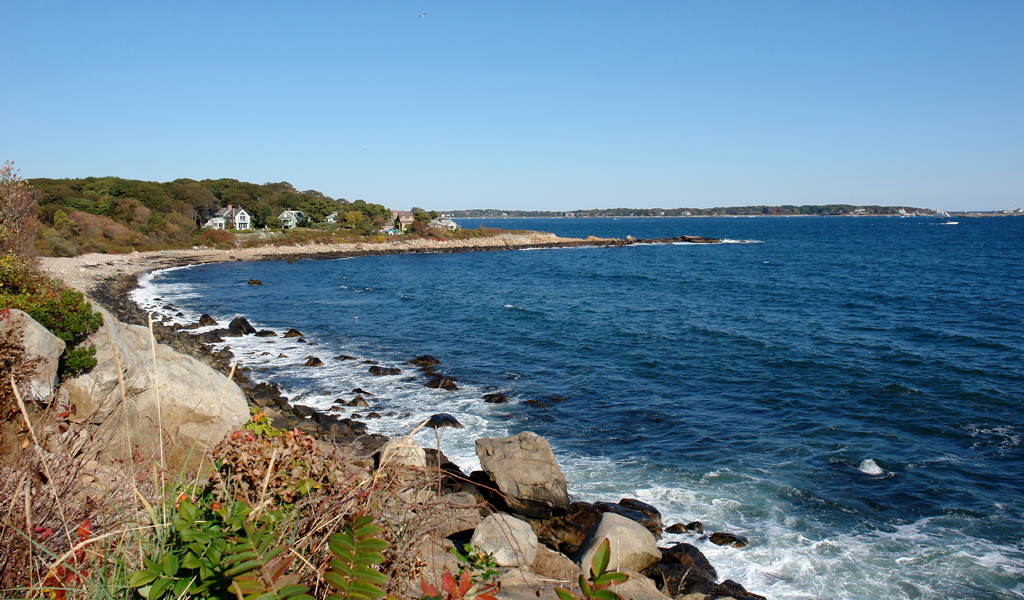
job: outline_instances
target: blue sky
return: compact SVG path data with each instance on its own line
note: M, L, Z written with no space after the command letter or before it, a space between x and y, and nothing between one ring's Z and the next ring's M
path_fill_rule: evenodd
M287 180L298 188L400 208L506 208L552 210L603 207L702 207L757 204L892 204L977 210L1024 206L1024 1L922 2L855 1L473 2L419 0L346 2L6 2L0 47L5 81L0 99L0 159L15 160L24 178L105 176L161 181L229 177L258 183Z

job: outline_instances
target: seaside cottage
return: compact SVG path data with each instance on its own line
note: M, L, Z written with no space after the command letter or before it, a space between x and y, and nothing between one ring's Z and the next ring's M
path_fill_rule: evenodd
M325 222L328 223L332 223L332 224L337 222L338 213L337 212L333 212L330 214L325 216Z
M251 228L251 217L245 210L239 207L234 207L230 204L225 207L217 211L214 216L207 220L204 226L213 229L224 229L247 230Z
M282 223L283 227L287 229L292 229L298 226L305 226L308 220L308 219L304 212L296 210L287 210L280 214L278 218Z
M391 221L394 225L396 229L405 230L412 226L415 221L413 213L409 211L405 211L391 210Z

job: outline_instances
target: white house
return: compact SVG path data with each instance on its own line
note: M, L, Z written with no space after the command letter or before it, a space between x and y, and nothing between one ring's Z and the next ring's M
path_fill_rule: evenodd
M337 223L338 213L333 211L330 215L326 215L325 220L326 223Z
M428 227L431 228L444 229L454 231L461 228L459 225L453 221L449 219L433 219L428 223Z
M278 218L282 223L284 228L290 229L307 224L308 219L304 212L296 210L287 210L280 214Z
M247 230L251 228L251 217L245 210L239 207L235 208L231 204L215 212L214 216L207 221L203 226L215 229L224 229L228 228L238 230Z

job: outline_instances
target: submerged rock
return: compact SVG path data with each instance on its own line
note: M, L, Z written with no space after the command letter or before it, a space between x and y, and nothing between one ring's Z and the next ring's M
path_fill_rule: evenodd
M376 376L386 376L397 375L401 374L401 369L394 367L382 367L375 365L369 367L369 374Z
M488 403L501 404L510 402L508 398L505 393L490 393L483 396L484 401Z
M743 548L745 547L750 543L746 537L735 534L722 532L716 532L711 534L709 540L713 543L720 546L729 545L738 548Z
M260 280L251 278L248 282L248 285L258 285L260 286L265 285Z
M408 361L408 363L413 365L425 367L434 366L441 364L441 361L429 355L419 355Z
M450 391L456 391L460 389L454 381L446 377L438 375L425 384L425 388L442 389Z

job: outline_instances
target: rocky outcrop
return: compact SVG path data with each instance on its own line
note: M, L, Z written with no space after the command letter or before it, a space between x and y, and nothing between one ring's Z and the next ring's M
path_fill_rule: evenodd
M596 528L590 533L578 552L573 558L582 568L589 568L597 549L606 538L609 542L610 548L609 570L620 570L625 569L641 571L659 562L662 556L654 537L646 528L632 520L614 513L604 513Z
M34 320L26 313L16 308L0 312L0 334L22 348L21 356L16 365L11 365L11 373L23 372L28 376L26 389L19 390L25 399L44 401L52 397L58 378L59 359L65 349L65 343L54 335L45 327Z
M482 469L498 487L513 511L531 517L546 518L568 511L569 503L565 477L561 471L547 441L533 432L523 432L515 436L503 438L481 438L476 441L476 450Z
M249 418L248 406L241 389L222 374L193 358L176 352L166 345L158 344L153 349L149 330L145 327L121 324L107 311L93 304L103 317L104 325L87 341L96 345L97 367L64 383L68 403L76 405L78 417L100 426L110 436L111 444L103 450L118 459L129 455L129 443L143 457L157 457L162 441L169 468L180 467L191 456L197 458L229 433L238 430ZM164 435L160 434L161 423Z

